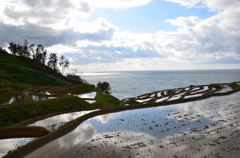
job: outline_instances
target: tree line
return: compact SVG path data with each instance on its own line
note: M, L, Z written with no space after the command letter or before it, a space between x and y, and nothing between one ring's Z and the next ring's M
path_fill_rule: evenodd
M44 46L40 44L35 46L35 44L33 44L29 45L27 40L25 38L23 45L17 44L13 42L9 43L9 44L8 48L13 55L22 56L30 58L36 61L37 62L47 66L56 71L63 74L65 70L65 69L69 67L69 61L63 54L58 60L57 54L55 53L50 53L48 60L47 59L47 51L44 47ZM111 91L111 87L110 87L109 83L105 82L99 82L96 88L103 92L104 94L109 95L110 95ZM78 70L76 70L71 73L67 73L66 77L75 82L79 83L87 83L85 80L81 79L82 78L78 75L76 75L77 71ZM1 51L2 49L2 48L0 49ZM59 68L58 66L59 64Z
M48 60L47 62L47 51L44 47L44 46L40 44L35 46L35 44L28 45L28 42L25 38L23 45L17 44L13 42L9 43L9 47L8 48L13 55L15 55L27 57L31 58L34 60L47 66L54 70L63 74L65 69L69 67L69 61L63 54L58 60L57 54L55 53L50 53ZM58 62L59 60L59 63ZM59 68L58 66L59 65Z

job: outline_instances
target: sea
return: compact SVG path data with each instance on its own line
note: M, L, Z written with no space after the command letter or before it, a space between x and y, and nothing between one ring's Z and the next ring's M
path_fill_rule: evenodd
M187 87L191 85L204 85L218 83L223 83L240 82L240 69L229 69L227 70L180 70L158 71L126 71L106 72L84 73L80 74L80 77L86 81L90 84L92 84L96 86L98 82L108 82L110 85L112 93L110 94L121 100L123 99L135 97L140 95L157 91Z

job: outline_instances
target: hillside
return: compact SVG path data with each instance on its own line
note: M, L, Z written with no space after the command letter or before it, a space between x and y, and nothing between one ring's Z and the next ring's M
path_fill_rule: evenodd
M49 115L53 115L56 113L88 109L99 109L118 105L119 100L113 96L104 94L92 85L80 82L73 81L48 67L29 58L12 55L4 51L0 51L0 127L11 126L26 120ZM85 98L81 95L87 95Z
M40 86L63 86L77 84L66 77L46 66L29 58L22 56L20 56L12 55L0 50L0 82L9 83L22 83Z

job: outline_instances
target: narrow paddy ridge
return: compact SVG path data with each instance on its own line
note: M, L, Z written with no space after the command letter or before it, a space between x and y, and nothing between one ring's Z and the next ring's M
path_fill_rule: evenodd
M167 106L156 107L124 111L115 113L111 113L94 117L85 121L81 124L73 131L43 146L26 156L27 158L50 157L130 157L156 157L160 155L163 157L218 157L235 157L240 154L240 92L229 95L218 97L212 97L207 99L185 103L175 104ZM208 90L204 88L202 89L193 89L196 93L200 91Z

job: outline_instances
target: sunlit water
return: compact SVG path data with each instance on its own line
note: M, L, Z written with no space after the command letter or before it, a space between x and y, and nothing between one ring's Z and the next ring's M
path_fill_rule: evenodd
M190 70L188 71L144 71L122 72L96 73L86 73L81 74L81 77L90 83L96 85L100 81L105 81L109 83L112 89L112 95L120 99L129 98L156 91L186 87L190 85L203 85L215 83L229 83L234 82L240 80L240 70Z
M50 131L53 131L57 129L61 126L77 118L93 111L96 111L94 110L89 110L87 111L83 111L68 113L58 115L41 120L29 125L30 126L38 126L43 127Z
M0 142L0 157L2 157L7 154L7 153L16 149L19 147L24 145L34 140L36 138L15 138L11 139L1 139Z
M98 116L87 120L78 126L75 130L60 138L38 149L26 157L30 157L87 157L160 157L158 156L171 158L176 156L181 157L227 157L235 157L240 154L240 92L228 96L218 97L212 97L208 99L192 102L159 107L132 110Z
M94 99L96 95L96 92L90 92L92 93L88 93L76 95L77 96L81 98L87 98Z

